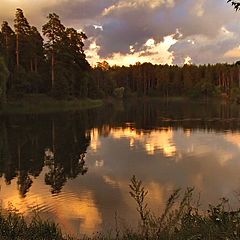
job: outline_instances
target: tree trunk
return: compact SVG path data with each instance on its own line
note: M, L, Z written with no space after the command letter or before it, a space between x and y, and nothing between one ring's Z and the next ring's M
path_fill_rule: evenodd
M9 40L7 35L6 34L5 41L7 51L7 55L9 52Z
M52 72L51 73L52 86L52 90L54 88L55 78L55 73L54 69L55 63L55 59L54 52L52 52L52 56L51 67L52 71L51 69Z
M238 71L238 86L240 89L240 68L238 67L239 68Z
M30 71L33 72L33 60L31 58L30 63Z
M35 57L34 62L34 68L36 74L38 71L38 64L37 57Z
M19 36L17 33L16 38L16 59L17 69L19 69Z

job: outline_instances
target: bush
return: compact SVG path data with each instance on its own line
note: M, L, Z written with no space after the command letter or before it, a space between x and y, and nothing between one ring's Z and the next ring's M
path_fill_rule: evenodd
M171 240L204 239L208 240L217 239L240 239L240 209L231 212L229 209L228 199L223 198L217 206L210 205L206 213L199 208L199 201L194 202L194 188L187 188L184 193L179 189L175 190L168 200L164 211L160 216L156 216L147 206L145 199L147 192L142 185L142 182L134 177L132 177L130 186L131 190L130 194L134 199L137 205L137 210L139 213L141 222L140 229L137 233L131 232L132 233L127 232L128 239L158 239L163 240L167 239Z

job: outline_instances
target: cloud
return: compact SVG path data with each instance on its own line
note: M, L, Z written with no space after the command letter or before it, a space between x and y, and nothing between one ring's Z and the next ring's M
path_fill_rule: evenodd
M236 38L232 35L220 33L223 28L233 28L239 24L239 20L231 8L228 9L223 3L217 4L216 0L211 2L203 0L195 2L191 0L183 1L181 0L174 2L170 5L170 1L158 1L158 4L154 5L154 1L150 1L146 7L146 1L138 0L140 1L120 1L105 9L100 17L104 30L95 36L96 44L102 47L99 51L101 58L107 58L119 53L127 55L129 51L129 46L134 46L135 51L140 51L144 43L149 39L154 39L158 42L162 41L164 37L170 35L178 29L182 35L178 42L178 46L181 47L181 51L173 46L171 49L176 59L175 63L183 63L185 57L190 56L194 62L200 63L209 62L214 62L212 54L215 53L215 59L220 60L226 60L222 51L228 49L236 44ZM194 48L185 43L187 39L192 39L191 44L195 46L193 55L189 52ZM204 57L201 53L202 49L206 53ZM178 54L183 55L180 62ZM198 38L198 42L194 43L194 38ZM218 14L223 13L220 19ZM239 31L235 28L233 32ZM138 19L141 15L141 20ZM208 51L212 52L209 55ZM207 56L210 57L209 61Z
M106 61L111 65L132 65L138 62L144 63L145 62L150 62L154 64L172 64L174 59L173 52L169 51L170 47L178 41L174 37L175 34L172 34L163 38L163 41L156 43L154 39L149 39L144 43L140 49L136 51L132 45L129 46L129 51L126 55L119 52L114 53L106 58L102 58L99 54L101 47L96 44L96 40L93 40L86 52L86 55L91 65L95 65L97 62Z
M202 17L203 16L205 11L204 6L206 2L206 0L198 0L195 4L195 5L193 9L194 15L195 13L198 17Z
M175 5L175 1L173 0L137 0L139 1L133 0L122 0L120 1L119 1L115 4L107 8L105 8L102 14L103 16L107 16L108 15L113 14L116 12L122 11L126 11L130 8L131 9L145 8L146 9L150 8L151 9L155 9L165 5L168 7L172 7Z
M63 19L67 24L73 24L76 26L81 26L85 24L95 23L98 22L98 19L101 15L105 8L111 6L117 2L117 0L98 0L97 2L92 0L61 0L54 4L55 5L47 6L45 7L44 11L48 12L52 12L53 11L58 13Z
M50 7L55 5L57 1L58 0L44 0L38 1L24 0L18 1L20 0L1 0L0 17L0 21L4 20L9 21L12 25L15 14L16 8L20 8L24 10L24 14L28 19L30 23L30 24L35 25L39 27L43 24L46 18L47 14L47 13L43 11L46 6Z
M108 128L108 138L104 137L104 133L98 135L99 147L96 151L88 150L87 161L95 176L108 175L105 184L117 186L121 189L125 186L124 193L128 184L129 176L137 173L138 178L142 179L149 190L154 190L150 186L154 183L163 188L171 186L174 188L194 185L198 191L202 192L201 197L201 203L207 204L213 201L218 201L220 197L227 196L234 191L239 188L239 179L238 175L239 163L238 158L240 151L239 144L240 134L216 134L210 131L206 132L196 130L187 132L182 129L175 130L169 129L150 131L138 130L131 128ZM105 162L101 169L94 167L96 159L101 159ZM148 167L146 172L144 164ZM149 178L149 172L151 172L151 176ZM141 164L138 163L140 158ZM164 200L160 198L158 201Z
M190 65L191 63L192 65L192 61L191 57L187 56L184 60L184 64Z
M237 59L235 58L240 58L240 46L236 47L228 51L224 54L225 57L230 58Z
M124 0L98 0L97 3L93 0L43 0L39 1L21 0L2 0L0 12L0 20L9 20L14 18L15 9L19 7L23 9L30 23L36 25L40 28L46 21L46 17L49 12L55 12L60 15L63 23L67 26L72 26L78 29L82 29L87 33L89 40L86 44L86 50L94 42L99 47L97 52L100 59L106 58L107 59L120 57L121 58L130 59L132 53L132 58L136 57L138 52L142 57L149 55L155 56L154 61L158 59L165 59L169 63L169 51L175 64L183 64L184 60L187 56L191 58L194 63L212 63L220 61L234 61L238 56L235 48L239 47L240 31L239 27L240 21L240 14L235 12L225 1L214 0L210 1L204 0ZM178 31L182 34L176 34L177 43L172 44L165 56L161 50L158 57L155 52L143 49L143 45L150 39L154 39L156 51L160 43L164 42L164 37L169 36ZM131 45L132 47L132 52L128 53Z
M179 41L169 49L174 52L175 59L174 62L176 64L182 64L187 56L189 56L194 64L212 63L223 62L231 62L236 61L237 55L233 56L233 51L232 49L236 50L235 47L239 45L239 39L240 35L236 32L230 32L227 28L222 26L214 38L210 38L206 36L202 35L193 35L189 37L181 39L181 41ZM231 50L231 53L228 51Z

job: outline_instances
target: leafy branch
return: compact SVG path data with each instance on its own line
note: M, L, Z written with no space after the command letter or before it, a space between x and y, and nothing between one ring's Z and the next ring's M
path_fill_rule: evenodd
M231 4L237 12L238 11L240 10L240 2L239 1L227 0L227 3L231 3Z

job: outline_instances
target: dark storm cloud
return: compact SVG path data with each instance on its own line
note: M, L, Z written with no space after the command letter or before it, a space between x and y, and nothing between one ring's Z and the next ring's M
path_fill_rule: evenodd
M70 22L76 20L80 22L81 20L86 19L93 19L93 20L101 15L102 11L106 8L112 5L118 1L116 0L96 0L98 1L90 0L68 0L66 1L60 1L54 5L50 7L46 7L44 10L45 12L49 12L53 11L56 12L67 21Z
M163 37L170 34L175 33L177 27L166 27L166 20L161 22L158 18L163 14L165 14L164 10L169 11L168 9L162 6L157 7L153 9L140 4L133 8L130 7L124 7L114 10L109 14L102 17L102 19L104 30L101 34L97 40L97 42L101 47L100 55L106 56L114 52L118 52L125 53L129 52L129 46L134 45L135 50L138 51L146 41L150 38L154 38L161 41Z
M219 32L222 26L238 22L238 17L231 8L224 3L215 0L213 1L206 1L202 0L198 1L188 0L178 0L173 7L166 7L166 5L160 5L154 8L141 4L140 3L142 1L134 1L139 3L129 8L126 1L121 1L126 3L125 7L120 5L120 7L116 4L109 13L103 16L99 16L99 20L103 26L103 31L94 34L98 45L102 46L99 54L103 57L109 56L114 52L126 53L129 52L129 46L132 44L137 52L149 38L153 38L159 42L163 39L164 36L170 35L175 33L177 28L183 35L183 40L190 36L201 35L211 39L215 39ZM227 41L222 42L221 39L216 39L212 46L204 46L206 52L208 47L210 51L214 48L217 50L216 44L220 41L221 49L217 53L222 53L222 50L232 46L233 47L236 41ZM218 58L221 59L220 55ZM187 49L182 49L183 51Z
M143 49L143 45L149 38L153 38L158 44L162 40L164 36L175 34L177 28L182 35L177 44L172 47L175 57L177 63L185 56L188 55L193 58L194 62L201 62L203 61L212 62L216 60L229 60L224 57L225 52L237 47L239 44L237 38L230 38L222 40L222 36L218 33L224 25L227 30L239 35L240 31L239 27L240 19L240 12L236 13L226 1L210 0L132 0L43 0L36 2L25 0L21 2L15 1L2 0L3 2L0 11L0 20L6 19L11 15L12 17L17 6L23 8L30 22L40 28L46 20L45 16L50 12L55 12L60 15L63 22L66 26L72 26L78 29L83 29L87 34L90 40L95 41L100 47L100 57L110 56L114 53L129 54L129 46L134 45L135 52ZM199 43L196 40L196 45L192 46L186 43L187 39L201 36L211 40ZM104 27L102 29L94 29L93 24Z

